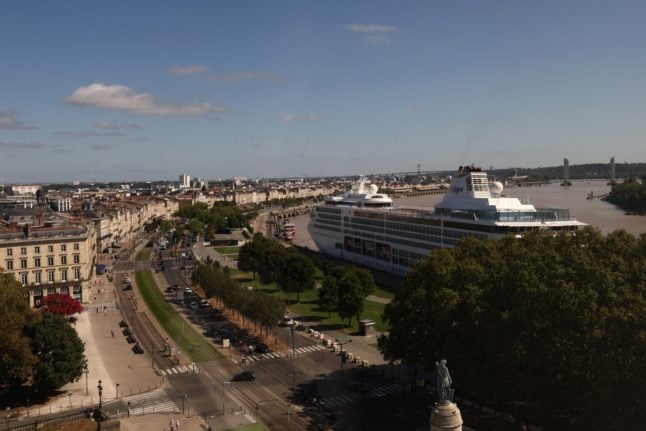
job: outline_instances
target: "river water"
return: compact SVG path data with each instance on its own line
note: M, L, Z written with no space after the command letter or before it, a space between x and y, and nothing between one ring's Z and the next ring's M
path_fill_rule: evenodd
M607 180L582 180L573 182L571 186L564 187L557 183L552 183L539 186L521 187L509 187L502 191L504 195L518 198L524 203L528 202L539 208L553 207L569 209L572 217L596 227L605 234L621 228L634 235L646 233L646 215L627 215L624 211L613 205L598 198L588 200L587 196L591 192L596 196L602 196L610 192L610 188L607 184ZM295 244L314 250L319 250L307 231L307 226L310 216L306 214L292 219L296 226ZM442 199L443 195L424 195L426 196L404 197L395 199L395 205L431 208Z

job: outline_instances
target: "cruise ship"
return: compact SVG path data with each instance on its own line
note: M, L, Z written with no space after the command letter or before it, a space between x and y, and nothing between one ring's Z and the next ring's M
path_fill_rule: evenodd
M322 253L397 275L405 275L417 260L426 256L434 249L455 246L461 237L498 238L508 235L519 235L532 230L574 231L587 225L569 216L569 210L557 208L536 208L532 205L522 203L516 198L502 196L503 186L500 182L490 182L486 172L472 165L459 168L443 198L433 209L396 206L388 195L380 192L375 184L368 184L363 176L351 190L339 196L326 197L323 204L312 208L308 231Z

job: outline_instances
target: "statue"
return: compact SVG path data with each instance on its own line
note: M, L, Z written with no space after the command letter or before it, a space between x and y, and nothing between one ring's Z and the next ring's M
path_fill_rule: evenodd
M436 378L438 397L438 403L448 402L452 402L454 393L454 390L450 388L452 381L448 368L447 369L446 364L447 360L443 359L439 362L436 362Z

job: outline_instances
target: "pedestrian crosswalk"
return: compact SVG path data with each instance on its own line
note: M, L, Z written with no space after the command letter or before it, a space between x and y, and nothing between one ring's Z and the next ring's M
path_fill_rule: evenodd
M181 411L175 403L174 403L163 389L155 389L155 390L148 392L123 398L123 400L128 406L130 415L138 415L158 413L177 413Z
M181 375L192 374L199 373L199 364L192 364L185 366L177 366L159 370L159 373L164 376Z
M250 362L254 362L263 360L274 359L278 359L286 357L290 357L292 355L292 351L291 349L286 352L270 352L262 354L247 355L246 360ZM327 349L324 345L313 345L297 348L293 352L297 356L309 353L313 353L319 351Z
M325 398L321 400L321 405L328 407L336 407L356 402L362 400L377 398L404 391L404 386L400 384L391 384L384 386L374 387L363 393L345 393L337 395L333 397Z

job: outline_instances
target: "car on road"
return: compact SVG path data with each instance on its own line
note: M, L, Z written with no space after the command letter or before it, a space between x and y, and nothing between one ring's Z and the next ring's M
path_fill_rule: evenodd
M209 302L205 299L202 299L199 304L200 308L206 308L210 307L210 306Z
M123 280L125 284L126 283L131 283L131 280L129 276L125 276Z
M199 308L199 303L196 301L192 301L189 306L190 309L194 311L198 310Z
M184 292L188 294L192 294L193 292L191 288L190 287L186 287L184 290Z
M240 373L235 375L231 380L234 381L254 381L255 379L255 373L251 371L244 371Z
M268 345L264 343L260 343L255 347L255 351L259 353L268 353L270 350Z
M170 287L168 287L163 291L166 293L174 293L175 289L174 288L169 286Z
M124 286L123 289L125 291L131 290L133 289L131 284L128 284Z

